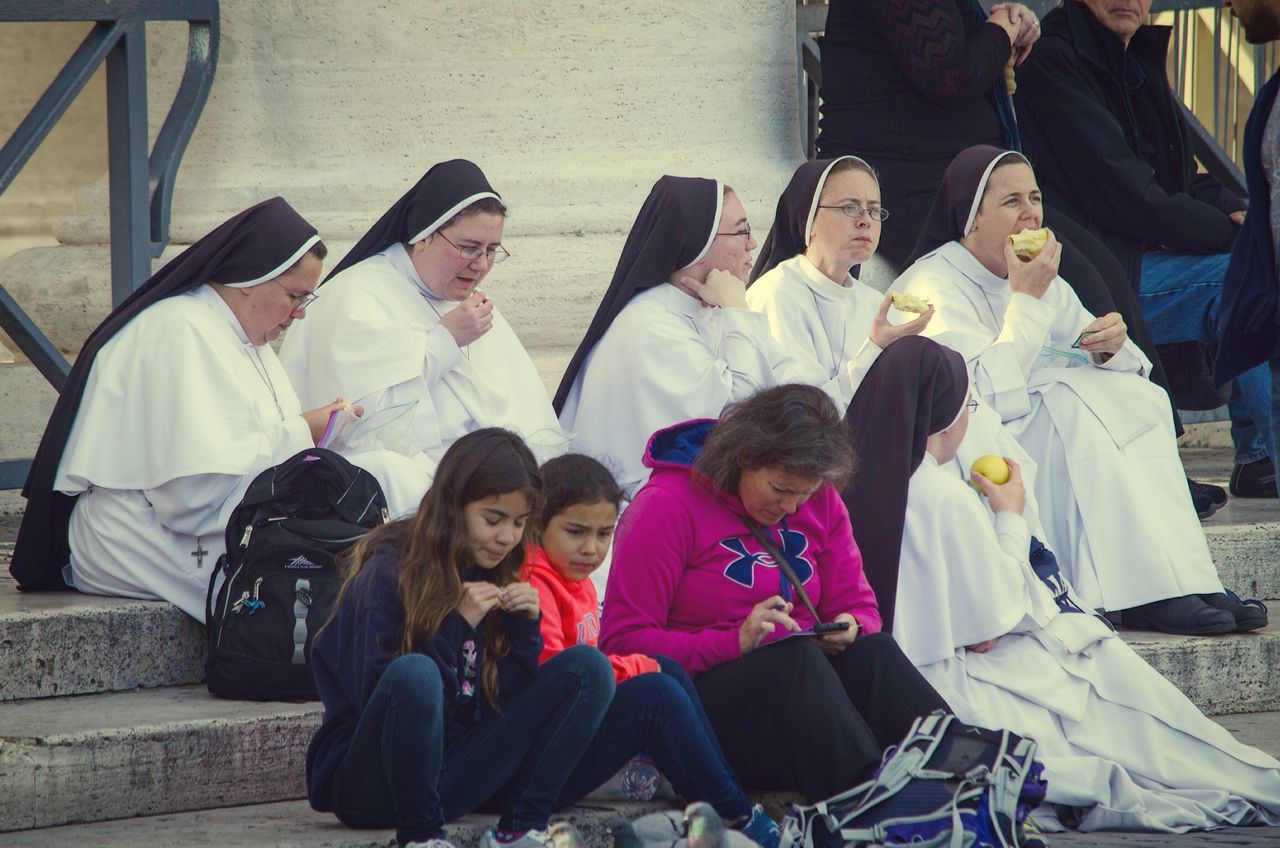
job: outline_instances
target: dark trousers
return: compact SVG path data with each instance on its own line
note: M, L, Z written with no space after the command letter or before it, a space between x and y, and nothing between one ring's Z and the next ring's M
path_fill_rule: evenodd
M885 747L901 741L917 716L949 708L887 634L864 635L838 655L828 657L811 639L795 638L760 649L695 677L696 688L731 766L748 789L797 789L811 802L825 799L864 781L879 762Z
M601 652L585 646L568 648L542 665L528 687L500 699L501 714L490 714L457 739L443 744L443 684L437 665L425 655L402 655L388 665L361 715L348 752L337 771L336 815L352 827L395 827L400 844L441 836L445 822L466 814L497 793L503 794L499 827L514 830L545 829L551 811L577 761L595 735L615 689L612 668Z
M559 806L568 806L602 785L632 758L643 751L649 755L682 798L709 802L724 819L731 821L750 815L751 802L741 789L719 745L692 681L677 662L659 657L662 672L639 675L617 685L616 692L598 732L563 789Z

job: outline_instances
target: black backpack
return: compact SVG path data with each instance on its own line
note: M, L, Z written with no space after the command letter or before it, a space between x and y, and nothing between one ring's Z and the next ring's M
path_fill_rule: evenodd
M342 580L341 557L361 536L387 519L386 499L375 477L331 451L312 447L257 475L228 522L225 554L220 557L211 576L206 601L208 652L206 672L209 691L221 697L246 700L315 700L317 695L309 663L315 633L329 618Z

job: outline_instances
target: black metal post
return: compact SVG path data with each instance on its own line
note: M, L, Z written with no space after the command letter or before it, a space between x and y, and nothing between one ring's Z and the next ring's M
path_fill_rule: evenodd
M141 19L113 24L121 29L120 36L106 61L111 257L112 279L112 303L119 303L150 275L150 231L148 177L149 172L146 75L145 24Z

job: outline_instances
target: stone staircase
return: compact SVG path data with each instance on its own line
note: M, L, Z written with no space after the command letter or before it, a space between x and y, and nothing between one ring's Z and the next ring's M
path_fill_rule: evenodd
M0 578L0 847L69 845L382 846L395 844L389 831L352 832L306 806L302 756L321 712L317 704L231 702L211 697L203 685L203 629L166 603L88 597L73 593L18 594L11 580ZM1124 638L1199 705L1247 741L1280 755L1280 689L1273 670L1280 666L1280 626L1255 633L1203 639L1132 633ZM1204 528L1225 582L1246 594L1280 599L1280 524L1272 519L1276 503L1234 501ZM614 815L637 816L662 806L588 802L570 813L593 844L608 844L603 824ZM493 819L475 814L451 826L451 837L461 846L473 845ZM1212 479L1213 458L1226 459L1219 451L1190 451L1188 466L1205 465L1202 479ZM1278 837L1273 829L1238 831L1241 837ZM1073 834L1070 844L1104 844ZM781 808L786 798L766 799Z

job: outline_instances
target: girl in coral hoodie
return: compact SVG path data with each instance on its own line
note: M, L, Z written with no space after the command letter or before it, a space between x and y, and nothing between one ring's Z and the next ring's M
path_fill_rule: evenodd
M600 775L613 773L641 752L648 752L679 795L689 800L706 800L731 825L765 848L777 848L779 837L777 825L745 795L726 761L688 675L674 660L640 654L608 655L617 683L616 694L596 735L563 793L567 797L582 797L596 785L575 785L575 780L599 781ZM600 623L598 597L589 575L600 565L610 545L623 493L610 472L596 460L577 453L550 460L541 467L546 501L542 513L540 544L531 548L523 575L540 594L542 648L540 663L575 645L597 646Z

